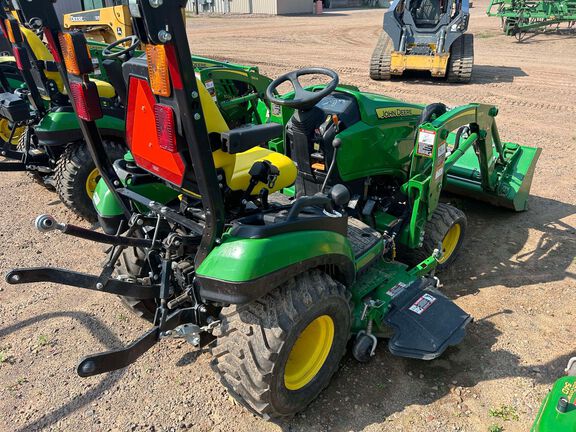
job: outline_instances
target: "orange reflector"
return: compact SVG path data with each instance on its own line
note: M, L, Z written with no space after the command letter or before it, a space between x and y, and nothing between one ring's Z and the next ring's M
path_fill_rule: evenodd
M85 39L83 35L79 33L59 33L59 39L67 71L71 74L78 76L93 72L93 67L90 53Z
M325 169L325 165L322 163L317 162L312 164L311 167L312 168L316 170L324 171Z
M169 97L171 94L171 89L168 64L165 48L163 45L154 45L148 44L146 47L146 52L149 78L152 91L157 96Z
M14 33L14 29L10 20L11 19L7 19L4 21L7 32L7 36L10 42L12 43L16 43L16 41Z

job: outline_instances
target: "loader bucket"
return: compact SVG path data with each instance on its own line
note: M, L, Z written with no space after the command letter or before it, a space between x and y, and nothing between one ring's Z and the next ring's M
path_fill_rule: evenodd
M503 143L506 164L498 164L496 170L498 177L495 190L484 190L481 181L479 162L473 147L468 149L449 170L447 174L445 190L460 195L473 198L499 206L519 211L527 210L527 202L535 169L541 150L540 148L524 146L512 143Z

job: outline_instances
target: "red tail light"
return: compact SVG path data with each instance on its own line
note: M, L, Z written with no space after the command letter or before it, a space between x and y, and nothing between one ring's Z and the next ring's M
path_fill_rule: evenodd
M22 71L29 70L31 69L31 65L29 59L26 49L22 47L18 47L14 46L13 48L13 52L16 63L18 69Z
M175 130L175 125L174 112L172 108L166 105L160 104L156 104L154 107L154 112L158 141L160 148L173 153L177 152L177 148Z
M56 44L55 40L51 31L49 28L45 27L44 29L44 33L47 43L49 50L51 53L53 57L55 62L60 63L62 62L62 60L59 53L58 47Z
M74 101L76 112L79 118L88 121L94 121L103 117L100 101L96 85L93 82L71 81L70 84L71 95Z

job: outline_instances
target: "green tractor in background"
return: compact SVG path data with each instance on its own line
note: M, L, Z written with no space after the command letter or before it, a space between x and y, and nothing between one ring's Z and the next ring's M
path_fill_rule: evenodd
M59 222L44 214L35 221L40 231L59 230L66 234L111 245L104 268L99 275L46 267L12 269L5 278L10 285L46 281L119 295L153 326L127 347L84 357L78 367L79 376L91 376L128 366L163 338L183 338L197 348L212 346L213 368L230 394L246 407L265 418L283 418L303 410L329 384L352 337L352 353L360 362L372 359L381 336L389 337L388 348L396 356L430 361L461 341L472 317L441 293L434 269L451 264L461 243L467 223L461 211L439 201L446 188L520 211L525 208L539 149L501 141L495 122L497 108L477 103L450 109L438 103L424 107L340 85L336 72L322 68L308 68L283 75L269 84L266 93L275 116L290 115L286 123L230 125L202 81L196 76L181 12L187 0L164 2L130 1L130 10L139 37L146 46L146 58L132 58L121 67L127 87L127 141L131 155L111 163L96 123L102 117L95 85L88 80L92 69L83 35L63 33L53 8L42 8L43 0L15 0L27 17L40 16L54 52L69 54L57 64L66 87L74 90L74 105L84 137L102 177L93 197L104 234ZM299 80L303 75L322 75L331 79L327 85L304 88ZM284 135L288 156L261 146ZM280 96L277 88L287 81L295 88L291 94ZM293 200L278 192L296 184Z
M576 357L570 359L565 370L567 376L561 378L555 382L550 392L544 401L539 411L531 432L576 432Z
M0 58L0 83L4 83L0 113L0 136L3 156L16 162L0 163L0 171L27 171L35 181L51 188L55 188L64 204L86 220L95 221L96 215L92 203L92 197L100 176L85 144L79 124L54 65L54 57L41 39L33 20L24 25L13 16L19 13L10 3L2 9L4 34L14 40L14 48L25 56L20 63L25 70L18 70L14 56L4 56ZM126 151L124 140L125 130L125 86L121 74L121 63L133 56L140 56L144 53L136 50L140 43L135 36L129 36L108 44L92 41L88 44L91 57L96 66L92 77L97 86L105 115L98 124L112 158L121 158ZM258 68L224 63L196 56L195 62L199 74L231 123L264 122L267 115L267 107L262 100L266 87L271 80L258 73Z

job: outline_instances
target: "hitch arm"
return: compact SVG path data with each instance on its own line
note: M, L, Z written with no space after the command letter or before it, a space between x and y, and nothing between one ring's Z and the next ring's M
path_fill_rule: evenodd
M160 334L160 330L157 326L152 328L147 332L129 345L122 349L109 351L91 355L84 357L80 362L77 368L78 375L82 377L88 377L123 368L133 363L142 355L158 342Z
M19 284L39 282L49 282L102 292L131 297L138 299L151 299L159 296L159 285L148 286L114 279L109 279L103 283L98 281L100 280L98 276L56 268L42 267L35 268L24 268L11 270L6 276L7 283L14 285Z

